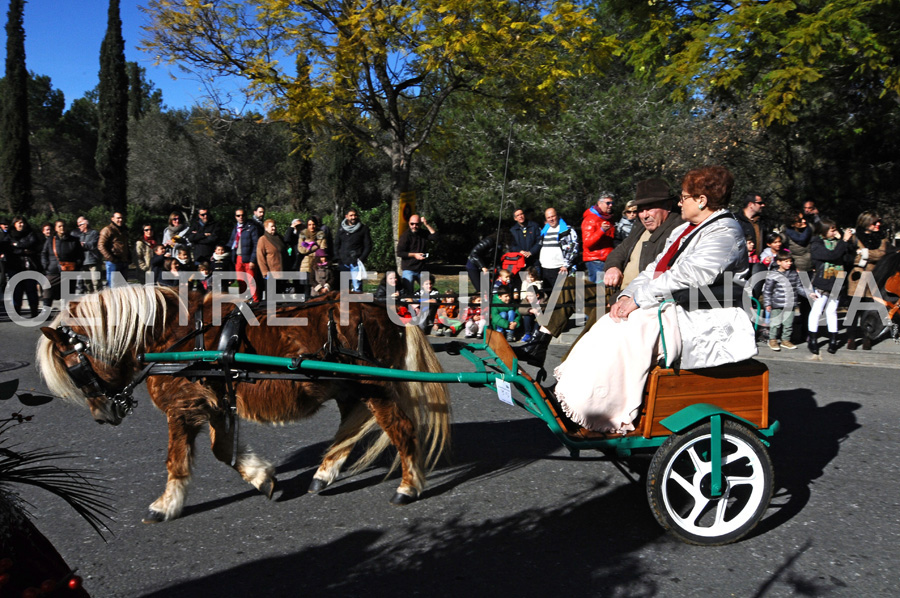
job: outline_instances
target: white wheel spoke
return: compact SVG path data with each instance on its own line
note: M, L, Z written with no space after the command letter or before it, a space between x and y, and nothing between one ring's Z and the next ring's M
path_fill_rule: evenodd
M711 470L711 463L702 461L697 453L695 445L688 448L687 452L697 472L701 476Z
M697 520L706 508L709 502L704 496L695 496L695 504L688 516L683 519L685 523L684 527L691 529L697 529Z
M728 493L727 491L718 499L718 503L716 506L716 510L714 523L712 527L717 528L726 524L725 519L725 515L728 504Z
M698 497L702 500L703 498L699 491L696 487L677 472L672 471L669 477L677 483L696 500Z

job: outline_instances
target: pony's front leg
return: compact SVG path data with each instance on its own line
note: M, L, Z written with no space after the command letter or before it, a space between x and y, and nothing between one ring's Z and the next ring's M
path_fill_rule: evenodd
M159 498L150 505L148 514L142 519L143 523L155 523L172 520L179 517L183 508L191 475L191 462L195 439L200 430L199 426L187 424L184 415L174 416L168 415L169 436L167 462L168 477L165 491Z
M234 468L241 476L245 480L270 499L272 498L276 482L275 467L267 461L255 455L250 448L239 444L237 449L238 453ZM218 413L210 417L210 438L214 455L221 462L231 465L234 448L234 426L228 426L224 414Z
M425 478L421 468L417 435L414 423L403 411L397 402L379 397L368 400L368 404L379 426L383 429L398 452L402 471L402 478L401 483L390 502L396 505L406 505L416 500L424 488Z
M343 465L354 447L359 441L370 429L368 425L372 420L372 415L362 402L356 399L337 399L338 405L341 416L341 421L334 438L312 480L308 492L316 493L322 490L332 483L338 476Z

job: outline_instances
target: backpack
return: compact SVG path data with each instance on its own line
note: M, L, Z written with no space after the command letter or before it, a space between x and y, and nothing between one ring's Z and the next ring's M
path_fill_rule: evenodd
M526 266L526 258L517 252L509 252L502 255L499 269L504 269L509 271L511 275L515 275Z

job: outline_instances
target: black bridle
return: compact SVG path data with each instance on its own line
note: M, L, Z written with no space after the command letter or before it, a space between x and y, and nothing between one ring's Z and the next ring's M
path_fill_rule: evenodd
M101 378L95 372L87 356L97 358L93 354L90 340L87 336L76 332L68 326L60 325L56 329L67 337L70 349L63 353L63 357L74 354L78 360L72 365L66 365L67 373L73 382L88 396L103 395L111 406L115 414L120 420L133 412L138 403L133 396L134 388L148 375L153 364L146 365L136 378L119 391L115 391Z

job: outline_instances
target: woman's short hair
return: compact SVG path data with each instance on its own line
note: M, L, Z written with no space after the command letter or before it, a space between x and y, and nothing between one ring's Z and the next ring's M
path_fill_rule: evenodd
M183 221L183 216L180 212L174 211L169 214L168 221L170 225L175 217L179 218L179 220Z
M874 223L881 220L881 218L875 211L864 211L859 216L857 220L856 228L858 232L866 232L867 228Z
M726 207L730 201L734 183L734 177L727 168L720 166L707 166L689 171L685 176L682 182L682 187L685 191L693 196L705 195L707 199L707 204L710 209L720 209Z
M275 224L275 220L270 218L268 219L267 219L263 222L263 226L266 227L271 223Z

